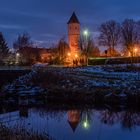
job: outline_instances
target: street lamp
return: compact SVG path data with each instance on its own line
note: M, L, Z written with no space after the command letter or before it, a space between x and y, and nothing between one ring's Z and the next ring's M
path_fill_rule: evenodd
M67 65L71 64L71 53L67 53L67 60L69 64Z
M86 65L88 65L88 51L87 53L88 49L87 50L88 46L88 41L89 31L87 29L83 31L83 35L85 39L84 46L84 51L87 51L85 52L86 54Z
M19 59L20 55L19 53L16 53L16 59L17 65L19 63Z
M19 57L21 55L18 53L16 53L16 56Z
M71 56L71 53L66 54L69 56Z
M89 33L88 30L84 30L83 32L84 36L88 36Z
M75 58L79 57L77 56L79 55L75 54Z
M87 29L83 31L83 34L86 39L87 42L87 38L89 34L89 31Z
M136 47L134 50L135 56L137 56L137 53L138 49Z

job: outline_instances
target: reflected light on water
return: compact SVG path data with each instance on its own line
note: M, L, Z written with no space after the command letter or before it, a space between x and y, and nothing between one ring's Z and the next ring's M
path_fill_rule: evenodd
M83 123L83 127L86 129L90 128L89 127L89 122L87 118L87 114L86 117L86 118L84 122Z
M83 124L83 127L86 129L90 128L89 127L88 121L87 123L86 120Z

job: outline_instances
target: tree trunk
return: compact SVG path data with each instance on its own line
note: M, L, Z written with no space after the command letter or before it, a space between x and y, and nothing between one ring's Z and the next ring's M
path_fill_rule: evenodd
M88 55L86 55L86 66L88 66Z
M131 52L131 66L133 66L133 58L134 60L133 52Z

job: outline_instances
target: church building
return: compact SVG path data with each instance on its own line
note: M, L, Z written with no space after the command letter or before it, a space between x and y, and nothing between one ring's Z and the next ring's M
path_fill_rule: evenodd
M69 20L67 24L68 24L68 40L71 53L72 58L77 57L79 53L79 46L80 32L80 23L74 11L73 13Z

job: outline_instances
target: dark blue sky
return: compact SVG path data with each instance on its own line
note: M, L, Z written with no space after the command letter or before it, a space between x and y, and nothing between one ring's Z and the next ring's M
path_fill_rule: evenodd
M120 21L121 21L125 18L132 18L138 20L140 19L140 0L0 0L0 31L2 31L5 37L8 42L9 46L11 46L13 41L17 38L17 35L27 31L31 36L33 41L40 44L44 46L48 46L45 44L50 44L57 41L58 39L67 34L67 22L73 11L75 11L80 21L83 28L87 28L94 34L96 34L98 26L103 22L110 19L114 19Z

